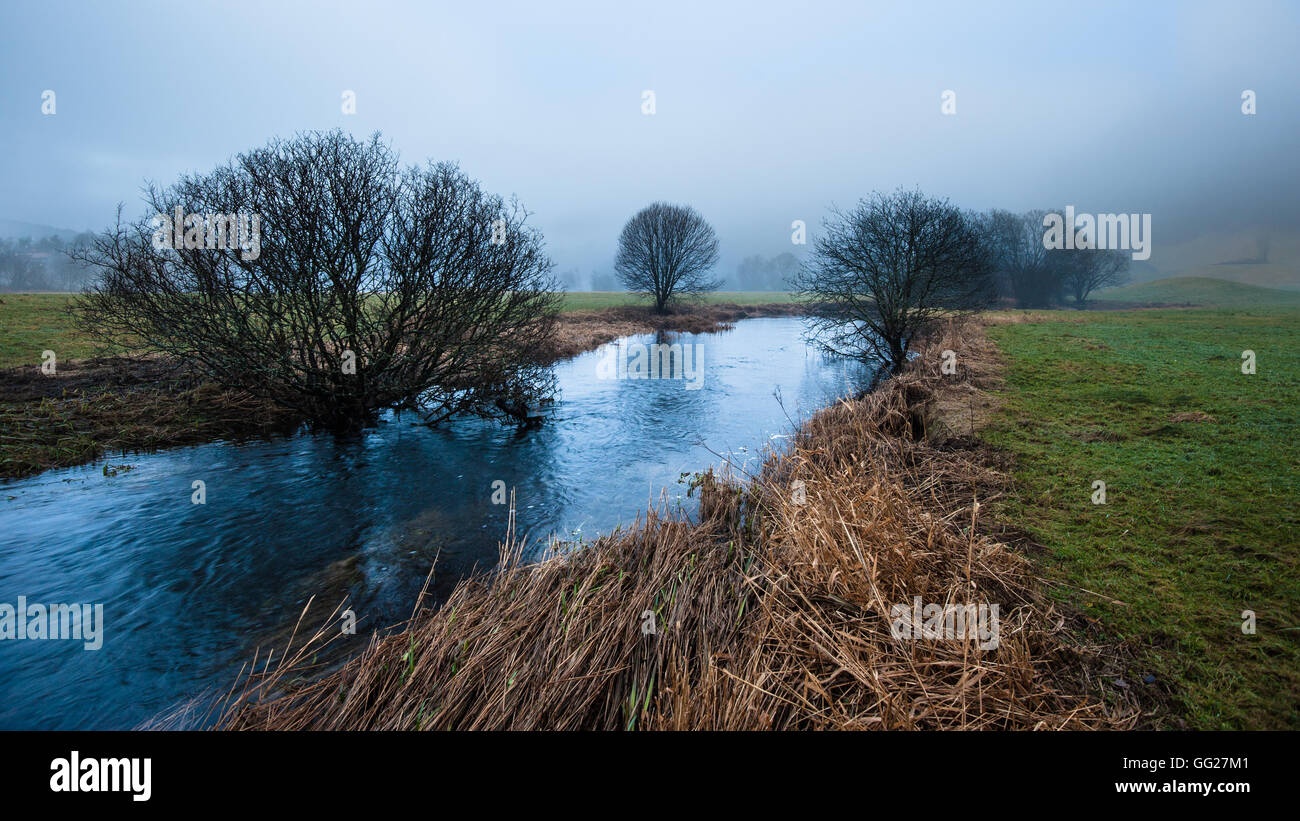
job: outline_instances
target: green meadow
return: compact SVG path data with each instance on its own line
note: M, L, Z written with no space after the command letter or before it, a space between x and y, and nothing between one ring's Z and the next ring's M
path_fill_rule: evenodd
M1300 495L1300 446L1295 442L1300 405L1300 308L1230 308L1048 314L1042 322L995 325L989 332L1007 360L1005 401L983 438L1015 456L1016 493L997 512L1045 548L1039 561L1057 596L1088 615L1109 637L1130 647L1136 665L1119 686L1143 688L1170 707L1160 724L1201 728L1300 727L1300 537L1296 508ZM1256 634L1243 634L1243 610L1255 613ZM1242 353L1255 353L1256 373L1244 375ZM1105 482L1105 504L1094 504L1094 481Z
M59 293L25 294L0 293L0 368L41 363L42 350L54 350L60 361L84 358L96 355L98 351L94 342L76 329L72 318L67 309L74 295Z

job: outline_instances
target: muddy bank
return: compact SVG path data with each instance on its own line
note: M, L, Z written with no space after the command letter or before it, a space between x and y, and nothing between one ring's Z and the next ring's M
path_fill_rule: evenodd
M19 478L57 467L68 467L127 454L229 439L243 439L291 433L305 421L292 412L241 391L229 391L205 380L196 370L176 361L155 357L116 357L60 362L55 375L47 376L35 365L0 370L0 478ZM801 306L792 303L752 306L724 304L680 307L660 316L647 307L628 306L561 314L552 348L542 353L545 362L564 360L626 335L663 331L703 333L728 330L735 321L752 317L798 315Z
M225 439L238 439L292 432L301 421L286 410L242 392L223 390L187 368L162 358L112 358L61 362L55 376L44 376L36 366L4 369L0 375L0 478L18 478L53 468L73 466L112 456Z

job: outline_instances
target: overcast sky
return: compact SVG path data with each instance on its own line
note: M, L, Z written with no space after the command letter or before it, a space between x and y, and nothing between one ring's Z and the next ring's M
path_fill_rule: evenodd
M916 186L965 206L1152 213L1155 264L1162 244L1201 234L1263 224L1292 231L1297 223L1300 129L1300 3L1106 3L688 3L592 4L480 2L442 3L106 3L5 0L0 7L0 146L0 217L75 229L103 229L123 201L131 217L144 213L138 192L145 179L170 184L181 172L204 171L275 136L339 126L361 136L380 130L408 162L453 159L492 192L519 195L545 236L558 269L609 270L620 225L641 206L656 199L692 204L717 227L727 273L744 254L790 251L791 220L804 219L814 234L829 204L844 206L875 189ZM1257 92L1257 115L1241 113L1244 89ZM56 92L56 114L42 115L42 91ZM956 92L956 115L941 113L943 91ZM356 115L341 113L342 91L356 94ZM641 113L644 90L655 92L655 114Z

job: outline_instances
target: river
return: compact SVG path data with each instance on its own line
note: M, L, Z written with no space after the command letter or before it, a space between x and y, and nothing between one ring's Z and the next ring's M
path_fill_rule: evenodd
M309 595L350 597L362 633L406 618L436 556L432 594L443 598L466 572L494 567L508 518L502 488L515 490L518 528L537 547L550 536L587 540L634 521L651 503L695 509L681 478L728 459L738 468L754 470L767 448L781 447L799 420L863 382L861 370L823 357L804 344L798 318L745 319L727 333L629 337L623 349L634 367L638 344L681 343L693 370L648 379L610 378L611 349L591 352L555 365L560 393L545 424L526 431L468 419L432 431L409 417L388 416L375 428L349 438L307 433L243 443L222 442L155 453L109 457L108 464L131 466L107 477L101 463L0 483L0 602L103 604L102 646L89 651L80 640L0 640L0 729L129 729L200 694L226 690L243 662L296 619ZM195 481L203 482L204 504L194 504Z

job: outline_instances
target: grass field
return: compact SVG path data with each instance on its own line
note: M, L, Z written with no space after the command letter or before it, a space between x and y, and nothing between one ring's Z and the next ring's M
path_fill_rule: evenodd
M1017 496L998 511L1046 548L1043 569L1062 586L1056 591L1137 651L1138 669L1128 687L1157 687L1191 726L1199 728L1300 727L1300 536L1296 505L1300 495L1300 447L1295 438L1300 407L1300 309L1274 308L1060 314L1060 321L996 325L989 332L1008 360L1006 400L983 438L1015 455ZM1257 635L1242 634L1243 609L1257 613ZM1257 374L1242 374L1242 351L1256 352ZM1106 504L1092 503L1094 479L1106 482Z
M40 363L43 350L54 350L59 361L84 358L98 354L94 343L74 328L66 309L73 298L72 294L46 293L42 294L0 294L0 360L0 368ZM564 294L563 311L600 309L617 306L650 304L648 300L624 292L573 292ZM728 303L747 305L788 302L791 296L783 292L715 292L704 299L707 304Z
M564 311L598 309L626 305L652 305L651 300L624 292L569 292L564 295ZM751 305L791 302L794 298L787 292L738 291L734 292L724 292L720 291L706 295L702 301L708 304L730 303L744 306Z
M59 361L84 358L95 355L97 351L93 342L75 329L67 308L72 298L71 294L0 294L0 362L0 368L40 363L43 350L54 350Z
M1100 291L1092 297L1100 301L1112 301L1203 305L1210 306L1300 305L1300 291L1281 290L1208 277L1175 277Z

